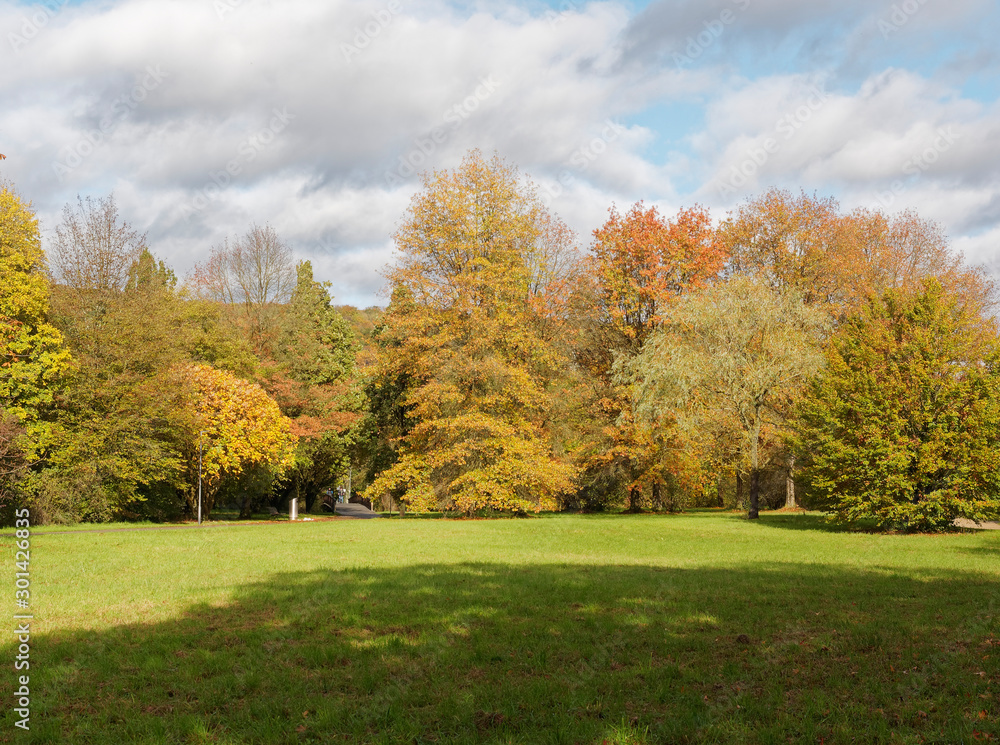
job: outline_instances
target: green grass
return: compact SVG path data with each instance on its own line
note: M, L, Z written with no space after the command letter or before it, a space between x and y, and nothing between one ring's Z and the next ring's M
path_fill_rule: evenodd
M362 520L184 530L35 535L32 545L32 731L21 735L5 702L0 741L46 743L962 743L1000 741L1000 531L929 537L832 532L815 515L767 514L755 524L728 513L699 512L680 516L553 516L515 520ZM13 644L0 644L0 693L13 683ZM13 554L8 550L10 600L13 605Z

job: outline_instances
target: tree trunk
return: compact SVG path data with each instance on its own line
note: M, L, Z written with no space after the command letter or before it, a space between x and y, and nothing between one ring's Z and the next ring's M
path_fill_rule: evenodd
M723 485L723 478L721 472L717 479L717 505L720 509L724 507L723 492L722 483Z
M239 516L239 519L249 519L251 516L251 507L252 499L249 492L245 492L244 495Z
M759 518L760 469L759 465L758 446L761 428L760 419L760 404L755 409L754 425L752 431L751 454L750 493L749 519L753 520Z
M627 512L631 513L635 513L639 511L638 500L641 493L638 487L633 486L629 488L629 492Z
M657 481L652 484L652 502L655 509L653 510L662 508L661 495L661 484Z
M794 468L795 460L794 456L789 456L787 463L786 490L786 500L785 505L786 509L793 509L797 507L795 495L794 472Z
M736 480L736 508L741 509L744 505L744 495L743 482L741 474L737 469L735 476Z

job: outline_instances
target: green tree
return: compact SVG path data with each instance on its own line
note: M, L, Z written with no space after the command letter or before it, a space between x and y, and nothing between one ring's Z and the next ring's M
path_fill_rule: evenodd
M880 527L902 530L946 530L957 516L980 519L1000 512L1000 349L997 345L995 324L974 313L956 297L946 293L939 282L929 278L914 293L895 289L871 300L861 312L847 320L834 337L828 351L828 368L812 387L800 410L805 427L801 447L811 488L839 520L874 519Z
M552 419L558 380L569 362L555 344L561 330L564 283L576 264L568 233L541 205L531 189L522 185L515 170L496 157L489 161L473 151L458 169L427 176L395 238L402 259L388 271L396 305L386 313L377 374L385 381L405 381L406 389L399 402L414 425L399 437L396 462L380 474L365 492L374 499L390 493L413 507L458 509L467 512L482 509L525 511L555 506L556 497L573 489L573 471L554 443Z
M739 275L682 298L673 309L671 320L652 336L640 354L619 369L620 381L632 385L638 414L653 423L674 416L692 443L710 436L725 444L716 451L732 448L732 433L738 433L739 460L750 464L750 519L758 518L761 468L782 438L789 434L792 405L806 383L822 367L821 340L827 328L827 316L805 305L798 295L776 290L754 277Z
M176 430L171 423L171 399L166 379L170 369L187 358L184 348L186 333L172 271L150 253L142 236L120 217L113 196L98 200L81 200L75 210L66 205L63 222L57 227L54 264L61 282L53 287L52 321L64 334L77 362L60 410L61 439L49 456L48 468L40 482L39 495L55 518L97 520L143 515L147 498L157 495L156 516L174 516L179 505L175 495L183 486L183 468Z

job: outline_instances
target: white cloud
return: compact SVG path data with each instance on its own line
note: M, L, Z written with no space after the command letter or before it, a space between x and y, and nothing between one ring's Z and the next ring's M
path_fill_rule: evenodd
M972 254L987 252L989 229L997 217L1000 125L995 102L970 99L956 89L956 74L996 64L994 55L966 47L940 78L897 64L869 63L909 39L929 43L932 26L953 29L986 6L979 0L965 0L949 20L929 5L887 43L873 31L884 8L861 2L754 0L725 31L702 64L683 68L669 58L669 51L726 8L740 9L743 0L663 1L632 17L623 2L597 2L548 13L502 3L483 3L467 13L445 2L268 0L114 0L63 7L14 50L8 35L24 29L25 6L0 2L0 150L8 155L2 170L37 207L48 230L75 194L117 192L124 215L149 233L153 249L183 274L214 244L257 223L269 222L333 284L337 298L372 303L397 223L419 183L410 169L454 167L469 148L496 150L549 190L552 204L586 244L613 201L622 208L639 199L665 206L703 201L717 210L770 183L840 195L845 204L879 205L876 197L900 178L906 162L932 146L941 127L954 127L962 135L895 195L893 206L914 206L939 220ZM667 137L676 122L629 124L629 116L695 102L705 119L686 113L688 136L675 142ZM761 46L788 56L790 70L760 69L746 51ZM745 184L723 195L718 187L750 158ZM864 64L871 66L855 82L847 72ZM778 145L754 162L769 137ZM828 90L816 106L816 87Z

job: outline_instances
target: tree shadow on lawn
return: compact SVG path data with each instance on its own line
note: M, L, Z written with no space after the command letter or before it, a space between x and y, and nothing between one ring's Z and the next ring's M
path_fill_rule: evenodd
M763 525L791 530L804 531L818 531L826 533L845 533L874 532L874 523L869 524L865 523L847 524L830 522L825 514L818 513L766 511L760 513L760 521ZM745 514L741 516L734 516L735 519L747 519Z
M32 730L21 735L8 708L0 740L39 743L300 743L304 742L451 743L655 743L918 742L970 742L987 734L1000 737L1000 631L997 627L998 583L976 573L861 571L813 565L752 566L734 569L474 563L383 569L285 573L239 589L224 608L197 604L177 619L101 632L56 632L31 639ZM13 659L14 647L4 642L5 659Z

